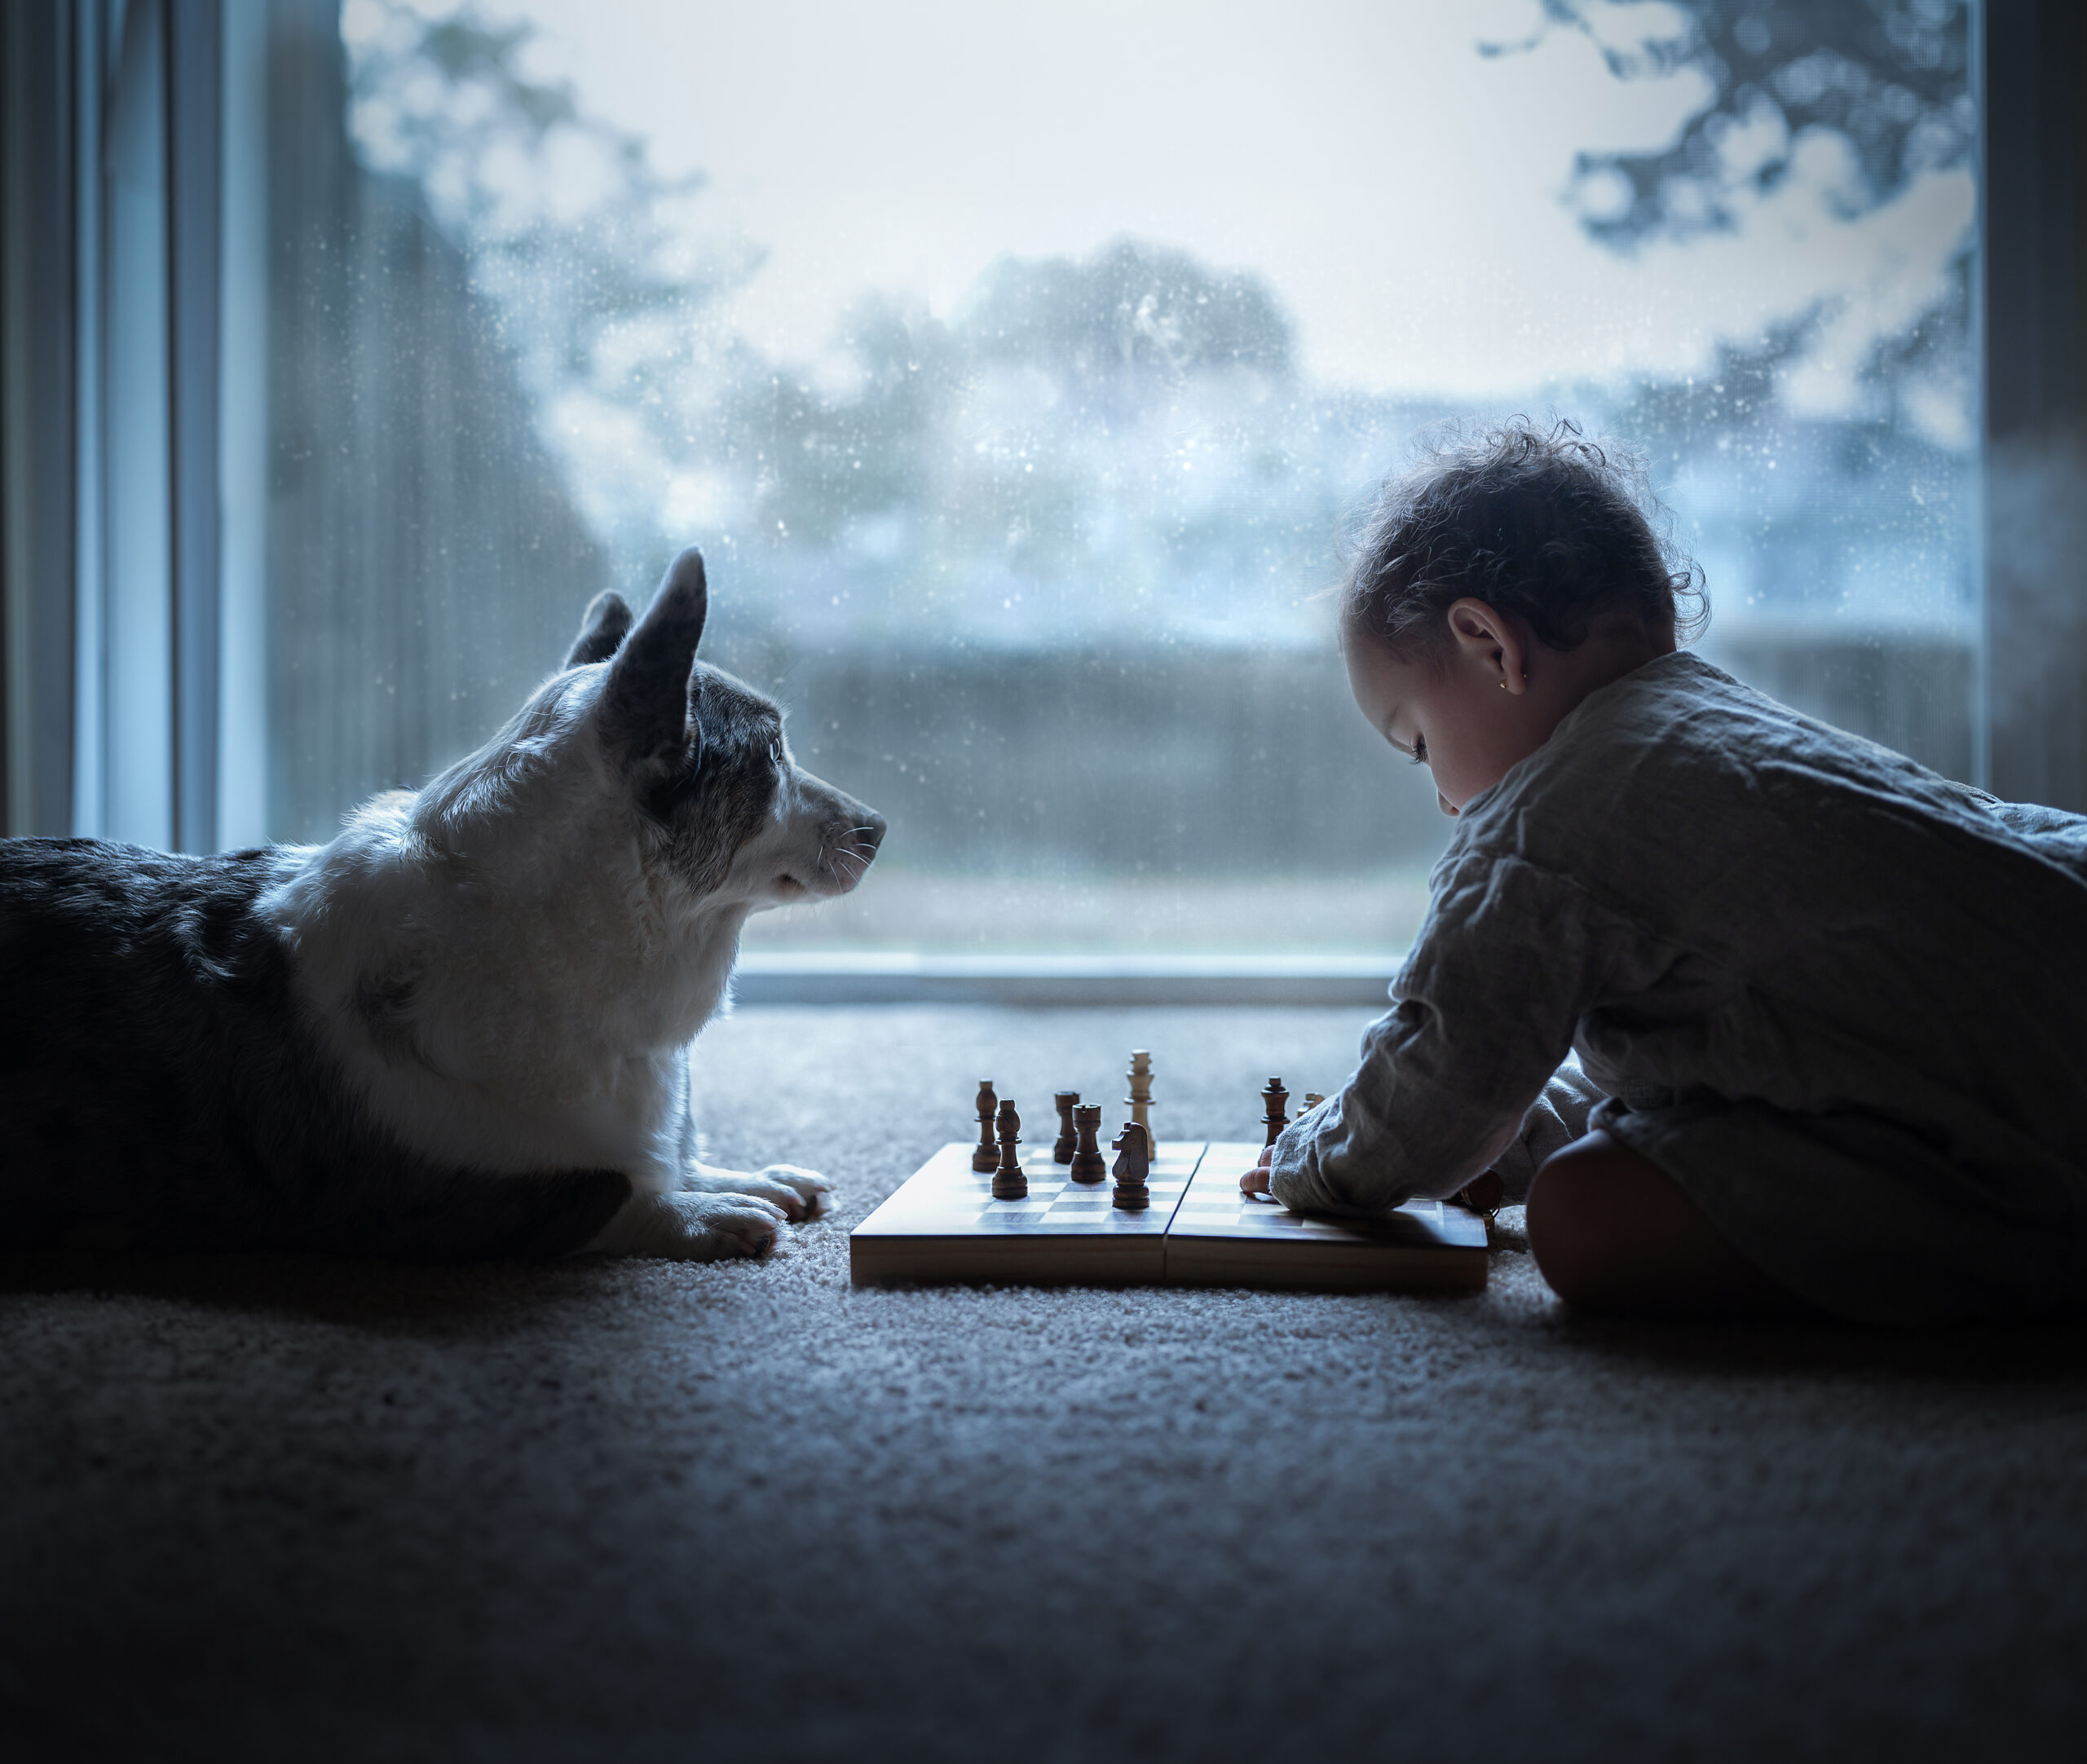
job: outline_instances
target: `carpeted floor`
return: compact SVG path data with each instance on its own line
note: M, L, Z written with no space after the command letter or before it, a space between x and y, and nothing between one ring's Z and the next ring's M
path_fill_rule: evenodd
M577 1264L435 1271L287 1260L0 1264L0 1753L11 1758L550 1759L1269 1757L1877 1758L2079 1756L2087 1706L2087 1336L1600 1325L1568 1318L1511 1246L1485 1296L1454 1301L1149 1290L849 1290L845 1230L964 1119L982 1074L1044 1111L1058 1084L1113 1098L1128 1047L1154 1049L1163 1133L1248 1138L1269 1072L1303 1091L1345 1072L1361 1019L1351 1012L748 1010L709 1032L697 1065L716 1158L808 1162L843 1183L841 1211L768 1265Z

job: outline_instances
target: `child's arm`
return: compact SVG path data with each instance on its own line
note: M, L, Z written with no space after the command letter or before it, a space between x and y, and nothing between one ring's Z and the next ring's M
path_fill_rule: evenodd
M1590 1114L1606 1096L1587 1076L1574 1056L1568 1058L1546 1083L1542 1094L1525 1113L1516 1135L1506 1150L1462 1193L1474 1197L1480 1184L1492 1184L1496 1192L1472 1203L1487 1207L1520 1205L1525 1201L1537 1169L1551 1155L1588 1132ZM1264 1148L1255 1166L1241 1175L1240 1188L1246 1193L1269 1193L1272 1148Z
M1646 941L1644 928L1599 905L1570 880L1519 859L1471 850L1439 883L1424 932L1395 986L1396 1008L1366 1033L1361 1066L1343 1094L1281 1135L1269 1164L1269 1193L1299 1211L1364 1215L1380 1214L1416 1195L1451 1197L1480 1173L1504 1163L1503 1176L1538 1148L1520 1143L1525 1118L1564 1061L1577 1021L1604 989L1620 957L1633 968ZM1560 1097L1557 1128L1581 1124L1595 1097L1582 1074Z

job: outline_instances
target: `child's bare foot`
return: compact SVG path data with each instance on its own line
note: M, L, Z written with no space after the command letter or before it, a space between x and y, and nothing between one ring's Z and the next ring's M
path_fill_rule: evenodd
M1805 1315L1811 1308L1735 1251L1676 1182L1656 1164L1598 1129L1554 1153L1538 1170L1528 1200L1527 1229L1529 1245L1543 1277L1562 1299L1578 1308L1613 1312L1677 1316Z

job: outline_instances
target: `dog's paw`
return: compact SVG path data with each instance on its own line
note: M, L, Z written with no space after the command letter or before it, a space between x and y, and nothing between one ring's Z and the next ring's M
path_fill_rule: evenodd
M782 1203L792 1220L815 1219L829 1215L833 1208L833 1185L822 1175L798 1166L773 1163L757 1172L757 1180L784 1191L790 1197ZM757 1191L772 1199L766 1187Z
M751 1174L698 1166L684 1179L683 1189L688 1192L754 1196L779 1206L793 1223L824 1217L832 1208L832 1184L818 1174L791 1166L775 1164Z
M787 1215L781 1205L756 1195L731 1193L686 1193L635 1195L588 1249L595 1253L697 1261L767 1255L777 1249Z
M704 1260L766 1255L776 1250L787 1214L782 1206L764 1197L745 1193L721 1193L707 1195L682 1194L669 1197L685 1224L684 1248L661 1252L684 1259Z

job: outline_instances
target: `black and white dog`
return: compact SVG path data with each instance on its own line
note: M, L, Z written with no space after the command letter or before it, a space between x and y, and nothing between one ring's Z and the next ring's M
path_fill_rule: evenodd
M784 1223L826 1210L827 1184L789 1166L744 1175L699 1164L689 1100L688 1045L722 1003L743 922L754 910L852 889L883 839L882 819L793 764L774 703L695 656L708 605L702 558L692 549L677 558L641 623L613 593L596 599L569 659L492 741L421 789L368 802L330 845L187 858L88 840L0 841L0 1246L279 1247L445 1259L596 1251L697 1259L761 1253Z

